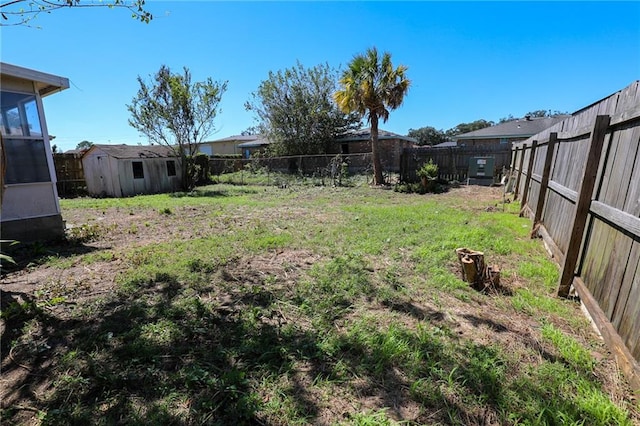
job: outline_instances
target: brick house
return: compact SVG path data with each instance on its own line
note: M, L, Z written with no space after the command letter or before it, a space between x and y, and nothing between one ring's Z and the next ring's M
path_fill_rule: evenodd
M379 133L378 138L380 150L380 156L383 168L387 171L396 172L400 172L400 166L401 156L404 149L412 147L418 143L417 139L397 134L379 128ZM332 154L350 154L371 153L370 132L370 128L365 128L349 132L344 135L337 138L333 147Z

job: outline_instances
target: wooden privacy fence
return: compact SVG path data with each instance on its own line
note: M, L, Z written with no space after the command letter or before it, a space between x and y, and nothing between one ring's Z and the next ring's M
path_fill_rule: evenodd
M522 214L532 218L534 234L540 235L561 267L557 293L565 298L573 286L635 389L640 389L640 236L640 89L638 81L628 87L576 113L571 117L513 147L511 172L515 178L514 197L520 199Z
M57 189L59 197L72 197L84 194L86 193L86 184L82 162L82 154L64 153L56 153L53 156L57 182Z
M495 170L495 179L499 181L501 177L503 168L510 168L511 148L507 146L489 147L470 147L459 146L455 147L433 148L410 148L404 149L401 157L400 168L400 179L404 182L418 182L417 170L430 160L438 165L439 178L451 181L456 180L461 182L467 179L468 175L470 159L474 157L490 157L494 158Z

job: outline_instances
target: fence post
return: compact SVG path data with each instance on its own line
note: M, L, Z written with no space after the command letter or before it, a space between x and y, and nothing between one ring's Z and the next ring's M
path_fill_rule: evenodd
M515 161L517 157L517 147L514 148L516 149L512 149L511 156L509 174L509 178L510 180L513 175L514 170L515 172Z
M540 191L534 216L533 227L535 228L538 222L540 222L542 216L542 212L544 207L546 194L550 178L551 164L553 160L554 149L557 141L557 132L552 132L549 137L549 140L547 145L547 149L541 182Z
M526 145L524 144L523 144L520 150L520 156L519 161L518 172L515 185L514 196L514 201L517 200L519 193L519 187L522 174L523 170L524 158L524 153L526 149ZM518 148L516 148L516 155L518 152Z
M522 198L521 203L521 207L520 216L523 216L525 205L526 207L528 193L529 189L535 156L537 144L537 140L532 140L531 151L524 185Z
M583 237L585 226L589 212L595 182L605 137L610 121L610 115L600 115L597 116L592 129L587 161L584 168L577 200L575 214L573 220L572 231L562 267L561 275L558 287L558 296L563 297L567 297L569 293L573 280Z

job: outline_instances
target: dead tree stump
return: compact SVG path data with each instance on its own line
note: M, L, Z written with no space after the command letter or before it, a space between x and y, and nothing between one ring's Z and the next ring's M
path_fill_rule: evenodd
M486 266L483 252L476 251L465 248L458 248L456 251L461 267L461 271L462 279L470 284L475 288L479 290L484 290L488 287L497 288L500 284L500 269L496 266Z

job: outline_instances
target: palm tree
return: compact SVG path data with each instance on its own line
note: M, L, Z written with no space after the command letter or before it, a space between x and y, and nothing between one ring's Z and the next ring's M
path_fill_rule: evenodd
M334 98L340 108L347 113L356 112L362 117L366 116L371 129L370 136L374 174L374 185L384 184L378 144L378 124L380 117L385 123L388 119L390 110L394 110L400 106L408 90L410 83L405 74L407 67L401 65L394 69L390 54L386 51L379 57L378 50L374 47L367 50L365 54L356 55L343 73L340 82L343 88L334 94Z

